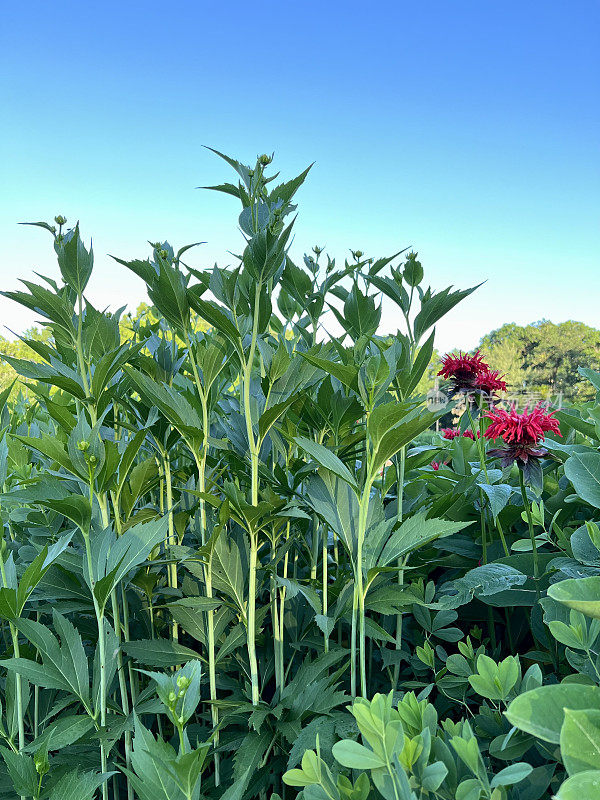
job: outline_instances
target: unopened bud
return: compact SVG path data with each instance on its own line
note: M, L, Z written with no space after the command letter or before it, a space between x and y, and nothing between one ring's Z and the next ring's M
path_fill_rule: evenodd
M273 157L265 154L263 154L258 157L258 161L261 165L266 166L270 164L273 160Z
M67 220L63 215L56 215L54 219L57 225L62 226L66 224Z
M36 771L39 775L43 777L49 770L49 763L48 759L47 750L42 753L37 752L34 756L34 762Z
M89 448L90 447L90 443L86 440L82 440L78 442L77 447L80 451L86 452Z

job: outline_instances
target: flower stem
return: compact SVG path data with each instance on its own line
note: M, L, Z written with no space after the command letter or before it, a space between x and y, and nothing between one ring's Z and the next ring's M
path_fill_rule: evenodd
M519 469L519 477L521 494L527 518L530 537L532 545L534 578L536 585L536 593L539 599L539 588L538 584L539 576L539 564L537 547L532 516L529 501L527 497L523 473L522 469Z

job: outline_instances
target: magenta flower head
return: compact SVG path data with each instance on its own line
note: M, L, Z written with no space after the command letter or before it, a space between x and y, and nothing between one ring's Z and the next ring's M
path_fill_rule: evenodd
M523 471L525 477L532 477L533 471L539 471L539 459L548 455L548 451L539 445L543 441L547 432L554 433L562 437L558 421L553 416L554 412L546 412L540 405L536 405L530 412L527 406L522 413L518 413L514 404L509 411L502 409L486 412L486 416L491 422L484 435L489 439L501 439L506 443L504 447L487 451L489 455L500 457L503 468L515 462Z

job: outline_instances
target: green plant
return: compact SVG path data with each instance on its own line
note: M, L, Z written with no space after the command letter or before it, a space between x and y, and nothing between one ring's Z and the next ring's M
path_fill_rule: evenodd
M445 356L441 371L454 399L431 410L419 389L432 367L435 325L474 290L430 289L416 252L375 259L355 249L341 265L317 246L300 261L290 255L296 196L309 172L278 184L267 155L250 166L218 153L237 174L237 182L211 187L240 202L241 252L230 267L196 268L189 260L202 250L153 241L148 259L116 260L144 281L152 305L134 318L94 308L85 292L93 267L93 251L63 217L36 225L51 235L61 279L44 278L3 294L41 317L44 333L23 338L32 358L4 355L26 386L26 395L8 385L0 395L0 623L0 797L133 800L264 797L284 792L283 776L309 797L539 800L593 778L595 750L583 752L581 728L595 741L598 670L598 582L600 571L599 399L558 411L562 439L552 425L535 458L535 474L523 476L522 462L504 463L490 446L490 424L501 409L481 392L503 381L476 355ZM540 702L547 713L564 699L569 713L556 712L549 740L530 727ZM403 329L392 335L379 333L382 297L396 305ZM477 365L470 387L457 380L456 364ZM583 367L581 376L599 391L599 374ZM327 336L328 314L342 326L338 337ZM463 408L456 431L441 427Z

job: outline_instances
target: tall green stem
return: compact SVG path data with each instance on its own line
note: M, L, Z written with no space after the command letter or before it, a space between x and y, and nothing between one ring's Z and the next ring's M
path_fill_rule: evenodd
M524 472L519 468L519 479L522 498L527 518L529 533L532 545L533 560L534 578L536 586L536 593L539 599L539 588L538 584L539 576L539 562L538 557L537 544L535 536L533 520L530 505L527 496L523 473Z
M202 384L194 350L188 334L186 331L186 341L194 375L194 379L202 410L202 441L201 450L199 454L194 451L198 477L198 490L203 496L206 490L206 468L209 443L210 427L207 392ZM211 703L211 714L214 735L213 744L216 751L219 743L218 730L219 715L217 706L215 630L214 623L214 610L210 608L207 612L207 639L209 678L209 692ZM200 501L200 531L201 545L205 545L207 537L206 503L202 495ZM212 557L210 557L204 568L204 577L206 595L210 600L213 596L212 577ZM219 754L214 752L215 776L215 785L220 786L220 769Z
M244 366L242 378L243 390L243 404L251 461L251 502L253 506L258 506L258 474L259 460L258 443L255 437L252 420L250 397L252 370L257 340L261 282L257 281L255 292L252 335L248 356ZM256 601L258 558L258 530L250 530L249 588L248 594L247 631L247 644L251 681L251 693L253 706L259 704L259 690L258 665L256 651Z
M396 464L397 494L397 525L401 524L403 520L403 499L405 468L406 454L406 446L402 446ZM393 679L393 688L396 689L399 681L400 669L399 653L402 647L403 621L403 615L401 611L396 618L396 627L395 646L398 660L394 666ZM399 586L403 585L404 581L403 559L399 559L398 564L398 582Z
M24 711L22 701L22 679L20 674L16 672L15 679L15 686L17 707L19 752L25 747ZM18 632L13 623L9 621L9 625L13 647L14 657L19 659L20 651L18 637ZM3 557L0 551L0 571L3 586L7 588L7 582Z

